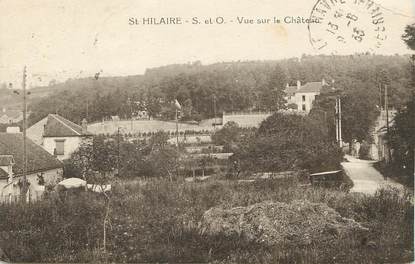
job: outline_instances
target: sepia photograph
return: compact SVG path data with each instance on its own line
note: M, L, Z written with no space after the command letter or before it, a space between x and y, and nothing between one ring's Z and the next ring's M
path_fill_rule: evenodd
M0 264L15 263L140 263L287 264L414 263L415 99L415 2L411 0L103 0L0 0Z

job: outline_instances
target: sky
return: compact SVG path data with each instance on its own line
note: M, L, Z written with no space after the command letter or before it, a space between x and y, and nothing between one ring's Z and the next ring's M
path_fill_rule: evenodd
M368 51L379 54L410 54L400 37L406 24L415 23L415 0L380 0L376 2L380 7L384 20L386 40L382 41L381 47L374 48L374 26L371 22L370 14L362 7L353 5L354 0L344 0L350 3L340 8L360 16L355 28L365 30L365 40L360 43L353 39L353 27L347 28L345 19L341 20L342 38L346 38L347 43L343 44L335 42L343 39L333 38L326 29L330 19L325 19L322 24L312 24L309 31L306 23L250 24L238 24L238 17L253 19L275 17L282 20L286 17L299 17L308 18L317 2L313 0L148 0L0 0L0 83L12 83L14 88L21 88L22 69L26 64L28 68L28 87L48 84L50 80L64 81L69 78L80 78L93 76L97 72L101 72L101 76L120 76L142 74L145 69L170 64L200 61L204 64L227 61L264 60L272 60L293 57L299 57L303 54L346 54ZM180 25L129 25L129 18L137 18L141 23L143 18L151 17L158 19L165 17L180 17L184 22ZM312 45L309 38L331 40L330 45L319 50L319 45ZM223 17L227 24L205 24L205 19ZM194 16L203 23L194 26L191 22ZM328 14L341 6L332 6Z

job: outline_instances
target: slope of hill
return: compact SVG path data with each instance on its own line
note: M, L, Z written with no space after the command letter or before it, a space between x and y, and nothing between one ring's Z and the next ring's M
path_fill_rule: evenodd
M200 62L180 65L171 65L150 69L143 75L121 77L89 78L71 80L48 87L43 88L30 104L30 109L33 113L29 121L35 122L50 113L58 113L78 123L85 117L90 121L99 121L112 115L117 115L123 118L129 118L134 112L147 110L152 117L170 120L174 118L174 110L170 102L176 98L182 105L181 120L199 120L213 117L214 113L250 110L274 111L283 106L284 88L287 83L294 84L298 79L303 83L312 81L333 80L336 87L348 93L364 89L367 96L378 98L380 81L389 83L391 104L397 107L408 99L410 85L409 56L390 56L362 54L348 56L304 56L300 59L296 58L274 61L245 61L217 63L203 66Z

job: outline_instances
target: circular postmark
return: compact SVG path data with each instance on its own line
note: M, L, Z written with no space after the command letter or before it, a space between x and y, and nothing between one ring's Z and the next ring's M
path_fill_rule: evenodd
M352 53L359 52L374 52L382 46L387 38L387 29L385 25L385 17L382 11L382 6L371 0L318 0L311 12L310 20L318 20L320 23L308 23L308 29L310 42L314 49L324 51Z

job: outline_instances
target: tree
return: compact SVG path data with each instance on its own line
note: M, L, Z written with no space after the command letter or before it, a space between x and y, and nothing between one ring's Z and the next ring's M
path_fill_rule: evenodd
M327 139L327 133L322 124L309 117L291 114L287 114L275 113L262 122L256 134L248 139L235 154L234 160L237 160L242 166L244 170L253 171L282 171L289 170L306 169L312 172L317 172L327 170L334 170L339 168L342 157L342 152L336 144Z
M415 24L411 24L413 25L408 25L406 26L404 34L403 33L402 38L410 49L415 50Z
M120 145L120 170L119 177L129 179L127 178L132 178L136 177L145 176L149 169L148 165L146 161L146 148L148 148L144 141L136 141L133 143L126 141L122 141Z
M276 65L269 77L267 82L264 87L260 90L260 109L268 111L276 111L280 109L285 108L285 104L286 102L284 98L285 95L284 88L287 82L287 78L285 73L281 66Z
M117 166L117 159L118 155L116 146L114 141L110 141L104 138L104 136L95 136L92 140L92 142L88 140L83 141L79 148L71 155L71 159L74 171L80 171L84 180L93 184L100 184L103 182L108 182L109 178L113 175L114 171Z
M390 136L388 140L389 144L393 150L393 154L392 154L394 166L408 176L412 174L414 170L415 132L415 100L413 97L407 104L405 108L399 110L397 114L394 119L394 122L390 130Z
M193 108L192 104L192 100L189 98L185 100L182 107L183 117L182 119L187 120L193 119L192 118Z
M352 143L353 138L360 142L364 140L371 141L372 139L371 130L379 113L376 107L376 102L371 98L367 94L367 93L363 88L361 92L356 92L352 94L348 94L343 97L341 101L342 103L342 139L346 142Z
M212 136L212 140L214 144L218 145L222 145L224 146L224 150L227 151L231 152L232 150L233 145L238 141L241 134L242 130L236 122L232 121L230 121L225 124L221 129L215 132Z
M177 172L178 168L178 154L175 148L169 145L169 146L163 149L156 149L151 152L147 157L147 161L150 165L150 176L161 177L168 177L172 181L174 176Z
M314 82L323 78L336 80L336 85L343 88L345 93L350 94L363 88L374 98L379 98L378 70L383 68L391 81L390 88L390 103L395 106L404 105L410 93L407 83L411 80L412 71L408 71L407 56L392 56L356 54L347 56L320 55L276 61L256 61L217 63L210 65L171 65L148 70L143 76L114 77L94 79L95 78L73 79L62 83L58 83L47 91L42 98L35 96L29 97L30 121L31 125L50 114L57 112L73 122L79 123L88 111L88 121L99 121L112 115L129 118L131 107L126 104L128 98L141 101L143 110L147 111L152 118L174 119L168 105L176 97L183 105L188 100L192 101L191 108L185 109L183 118L190 120L195 119L203 119L213 117L214 111L212 96L216 95L216 112L253 110L276 111L284 107L284 91L286 83L298 80L305 82ZM17 98L11 95L10 89L0 89L0 105L12 105L17 103Z
M111 209L111 194L107 193L106 186L113 178L118 159L114 142L108 140L102 136L95 136L91 142L87 140L82 143L78 150L71 155L71 159L75 168L82 172L82 175L86 183L90 183L92 183L92 190L96 189L96 185L98 187L105 200L105 205L103 215L103 252L105 257L107 256L106 252L107 230L107 226L109 222ZM88 188L85 184L85 191Z
M411 179L409 182L412 187L414 178L410 176L414 173L415 147L415 63L414 65L415 55L412 55L411 62L412 81L407 85L412 89L412 94L405 106L400 109L396 115L390 130L387 141L391 149L393 149L392 156L392 162L388 168L393 170L394 174L402 175ZM410 49L415 50L415 23L406 27L403 39Z
M324 116L325 121L324 128L328 130L328 136L331 140L335 140L335 102L336 98L341 98L342 130L342 140L350 143L354 139L360 141L367 140L371 141L371 130L378 115L378 111L376 105L378 98L377 94L373 94L363 83L356 82L357 87L351 91L332 90L328 87L318 96L313 104L313 107L310 113L311 116L316 115Z

